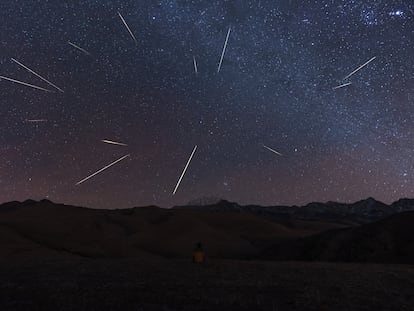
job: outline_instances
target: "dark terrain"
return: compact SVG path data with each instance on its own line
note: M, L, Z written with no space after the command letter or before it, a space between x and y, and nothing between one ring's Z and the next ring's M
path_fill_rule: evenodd
M414 205L411 200L401 200L389 206L369 199L349 205L334 203L313 203L305 207L276 207L242 206L224 200L208 206L193 205L177 207L168 210L155 207L145 207L122 210L96 210L56 204L46 200L40 201L10 202L0 206L0 310L234 310L414 310L414 252L413 233L414 211L410 211ZM202 242L207 254L207 262L201 266L191 263L191 252L196 242Z
M23 311L34 310L38 311L59 310L69 311L150 310L290 310L413 310L414 300L414 268L410 266L286 262L274 262L223 260L212 260L201 266L192 264L189 260L167 259L144 260L140 259L86 259L75 258L49 260L1 261L0 276L0 302L2 311L16 310Z

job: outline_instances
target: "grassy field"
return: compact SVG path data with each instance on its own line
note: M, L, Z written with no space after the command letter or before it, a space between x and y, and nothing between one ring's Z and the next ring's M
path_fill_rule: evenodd
M155 259L151 260L127 259L73 259L26 260L0 261L0 307L1 311L14 310L28 311L33 310L45 311L52 310L103 311L112 310L307 310L414 310L414 266L396 265L278 262L219 260L211 260L202 265L196 265L186 260Z

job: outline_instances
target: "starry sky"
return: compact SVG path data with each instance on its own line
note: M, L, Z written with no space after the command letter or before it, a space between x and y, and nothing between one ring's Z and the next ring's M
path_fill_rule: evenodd
M97 208L121 208L153 204L168 207L206 196L221 197L244 204L305 204L312 201L334 201L351 202L371 196L388 203L402 197L414 197L414 5L412 1L376 0L364 1L342 0L301 1L295 0L190 0L95 0L73 1L24 0L20 1L5 0L0 2L0 75L52 90L48 92L0 79L0 201L48 198L53 201ZM126 154L131 156L79 185L75 183ZM195 145L197 150L175 195L171 194ZM12 57L65 91L60 92L16 63ZM229 27L231 31L220 72L218 66ZM373 61L347 79L343 80L352 71L375 56ZM122 142L129 146L105 144L102 139ZM135 37L135 42L120 18L119 11ZM280 152L280 156L266 149L263 144ZM70 45L68 41L86 50L88 54ZM43 122L28 122L34 119L47 120ZM350 81L348 86L332 89ZM197 63L197 74L194 67L194 57Z

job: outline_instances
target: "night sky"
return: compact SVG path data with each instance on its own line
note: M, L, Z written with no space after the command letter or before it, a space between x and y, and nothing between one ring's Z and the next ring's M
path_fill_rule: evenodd
M0 5L0 75L42 87L54 92L46 92L1 79L0 84L0 201L48 198L53 201L99 208L120 208L153 204L168 207L206 196L221 197L244 204L303 204L313 201L354 201L371 196L388 203L399 198L414 197L414 2L405 0L338 1L255 0L215 1L211 0L73 1L19 0L1 0ZM81 184L77 182L126 154L132 155ZM176 193L171 194L195 145L199 146ZM18 65L12 57L63 89L64 94ZM229 27L231 31L220 72L218 66ZM372 61L345 81L347 74L374 57ZM122 15L137 39L135 43L117 12ZM129 146L105 145L103 138L124 143ZM69 41L88 51L90 56L70 45ZM280 156L264 148L263 144L280 152ZM353 84L337 89L332 88L348 82ZM33 119L44 119L46 122L28 122ZM195 56L198 70L196 75L193 61Z

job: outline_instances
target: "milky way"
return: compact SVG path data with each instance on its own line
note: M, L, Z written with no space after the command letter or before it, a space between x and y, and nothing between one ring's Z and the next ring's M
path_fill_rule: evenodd
M59 202L105 208L118 208L152 204L170 206L206 196L220 197L246 204L302 204L312 201L353 201L371 196L387 202L403 197L412 197L414 190L414 5L409 1L376 0L372 1L297 1L293 0L221 1L148 0L138 1L19 1L3 0L0 4L0 75L51 90L47 92L0 79L0 201L47 198ZM78 186L75 183L126 154L131 156ZM198 148L175 196L172 192L195 144ZM14 62L12 57L65 91L61 93ZM229 28L231 30L220 71L217 70ZM345 80L346 75L374 57L373 61ZM105 144L102 140L121 142L128 146ZM135 37L134 41L119 14L123 17ZM278 151L282 156L269 152L263 145Z

